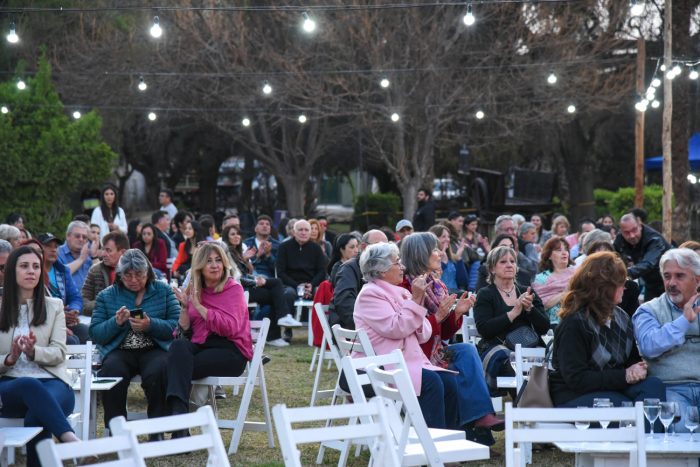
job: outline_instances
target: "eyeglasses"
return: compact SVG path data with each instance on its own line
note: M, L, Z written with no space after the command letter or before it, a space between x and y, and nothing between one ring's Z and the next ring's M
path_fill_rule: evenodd
M122 278L128 280L132 281L137 280L143 280L146 276L146 272L140 271L131 271L133 272L129 272L122 274Z

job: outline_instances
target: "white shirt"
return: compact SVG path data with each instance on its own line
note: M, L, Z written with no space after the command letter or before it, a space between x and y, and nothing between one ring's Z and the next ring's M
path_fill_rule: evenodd
M170 218L171 221L177 213L178 211L177 207L176 207L172 202L165 206L161 206L161 210L166 211L168 214Z
M99 206L93 210L91 218L91 224L97 224L100 228L100 237L101 239L110 232L109 226L107 222L103 217L101 208ZM113 222L118 228L118 229L124 233L127 233L128 228L125 214L122 208L120 206L116 215Z

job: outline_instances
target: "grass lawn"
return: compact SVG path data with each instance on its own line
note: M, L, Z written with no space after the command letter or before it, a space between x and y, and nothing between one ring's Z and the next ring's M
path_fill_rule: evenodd
M312 387L314 374L308 371L313 350L306 345L306 330L296 330L292 345L282 349L267 347L264 352L273 359L265 366L265 370L271 407L282 402L289 407L308 406ZM238 466L283 466L282 457L278 445L275 431L275 448L268 448L265 433L243 432L238 452L230 457L231 464ZM206 464L206 456L199 454L191 454L159 459L147 462L149 466L202 466ZM561 466L574 464L574 457L555 450L534 453L534 466ZM494 456L494 451L502 455L504 447L503 433L496 433L496 445L492 448L492 459L487 462L472 462L467 465L480 466L501 466L506 463L501 455ZM227 399L218 401L218 406L226 418L233 418L238 405L238 397L233 397L229 391ZM143 394L139 386L132 385L129 395L129 407L131 411L145 409ZM314 466L318 449L317 445L302 446L302 465ZM248 419L262 420L262 410L258 391L256 388ZM322 388L330 388L334 385L337 374L336 369L328 370L324 369ZM368 456L366 452L358 458L350 456L348 466L367 466ZM323 465L337 465L337 451L327 450ZM231 437L231 430L222 430L222 438L227 448ZM102 433L103 427L101 404L98 408L98 431ZM18 464L22 464L21 457Z

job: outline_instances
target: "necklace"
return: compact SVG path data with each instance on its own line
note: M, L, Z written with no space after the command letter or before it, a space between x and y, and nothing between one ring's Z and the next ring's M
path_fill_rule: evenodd
M505 294L506 297L510 298L515 288L515 285L513 285L513 287L508 291L504 290L497 286L496 286L498 290L504 294Z

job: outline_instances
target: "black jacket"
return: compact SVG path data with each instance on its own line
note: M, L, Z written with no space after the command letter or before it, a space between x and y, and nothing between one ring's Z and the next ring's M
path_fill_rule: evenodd
M326 277L326 258L320 246L313 242L309 241L301 245L293 238L280 244L276 261L277 276L281 279L284 285L295 288L302 283L311 283L315 289Z
M633 263L628 269L629 276L634 279L641 278L645 281L646 286L645 301L660 296L664 291L663 281L660 272L659 265L659 261L664 252L671 248L668 242L664 239L660 233L646 225L642 225L642 234L639 242L633 246L628 243L621 234L618 234L614 242L615 249L622 257L626 264Z
M428 231L435 223L435 205L431 198L426 201L418 202L418 207L414 215L412 224L415 231L417 232Z
M364 283L362 277L359 265L359 255L341 265L333 281L334 291L332 299L329 308L329 323L331 326L338 324L347 329L355 329L353 315L354 305L358 294Z

